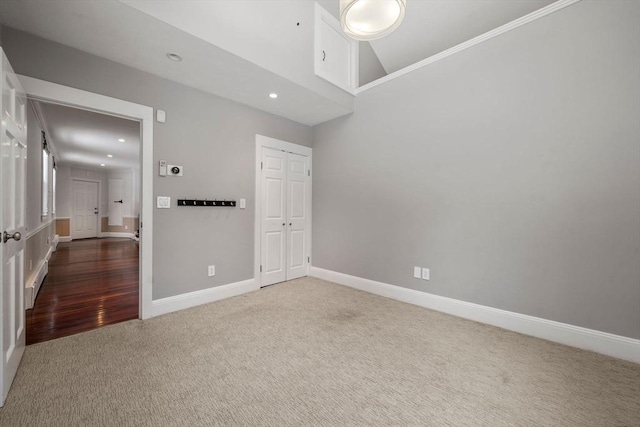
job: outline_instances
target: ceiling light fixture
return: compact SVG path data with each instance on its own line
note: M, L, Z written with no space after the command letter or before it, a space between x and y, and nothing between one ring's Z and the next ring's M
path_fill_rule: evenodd
M275 99L278 98L278 94L274 92L273 92L269 94L269 96L271 99Z
M119 138L121 139L118 139L119 142L125 142L125 139Z
M105 167L107 165L103 163L100 164L101 167Z
M179 55L175 53L167 53L167 58L173 61L178 62L182 61L183 58Z
M340 19L342 28L345 33L353 39L365 41L378 39L387 35L394 31L401 23L405 14L406 4L406 0L340 0Z
M114 156L111 154L107 154L108 159L109 158L112 158Z

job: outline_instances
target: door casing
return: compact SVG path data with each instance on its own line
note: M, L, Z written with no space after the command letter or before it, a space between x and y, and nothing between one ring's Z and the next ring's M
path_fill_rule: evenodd
M29 98L46 102L54 103L138 121L140 125L141 191L140 263L139 318L146 319L153 317L152 291L153 263L153 179L155 170L153 156L153 124L154 112L152 107L147 106L78 89L26 76L18 75L24 89Z

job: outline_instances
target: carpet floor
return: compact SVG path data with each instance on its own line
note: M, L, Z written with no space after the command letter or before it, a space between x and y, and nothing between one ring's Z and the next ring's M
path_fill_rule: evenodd
M535 426L640 426L640 365L553 343L406 304L312 278L305 278L269 287L256 292L143 321L135 320L28 347L5 406L0 411L0 426L85 426L312 425Z

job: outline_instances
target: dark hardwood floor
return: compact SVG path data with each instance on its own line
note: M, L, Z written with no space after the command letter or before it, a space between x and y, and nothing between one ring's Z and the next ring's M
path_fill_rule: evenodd
M91 330L107 325L138 318L139 280L138 243L130 239L106 238L79 240L67 243L60 243L50 259L48 273L37 296L33 309L26 311L26 336L27 344L32 344Z

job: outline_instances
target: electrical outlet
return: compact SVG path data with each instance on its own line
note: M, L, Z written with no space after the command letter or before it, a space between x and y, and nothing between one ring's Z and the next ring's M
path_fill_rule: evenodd
M128 226L126 224L125 226L125 230L128 230Z
M414 267L414 278L420 279L421 277L421 267L416 267L418 266Z
M422 279L425 280L430 280L430 270L427 268L422 268Z
M215 265L211 265L209 266L208 267L208 276L211 277L211 276L215 276Z

